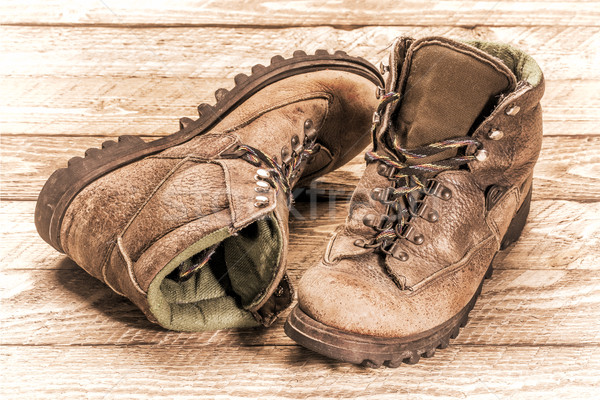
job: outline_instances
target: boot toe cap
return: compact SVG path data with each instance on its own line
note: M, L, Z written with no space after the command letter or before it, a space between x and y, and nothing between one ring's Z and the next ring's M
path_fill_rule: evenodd
M298 284L298 299L300 308L311 317L324 324L344 331L367 335L387 337L396 337L416 333L428 324L422 319L427 319L427 310L423 309L395 285L379 267L363 266L362 273L351 273L352 261L344 259L333 268L322 264L308 270Z

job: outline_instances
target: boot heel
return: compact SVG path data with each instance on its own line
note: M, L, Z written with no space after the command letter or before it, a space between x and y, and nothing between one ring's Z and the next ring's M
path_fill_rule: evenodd
M532 184L524 201L509 225L508 229L503 238L501 242L500 250L504 250L513 243L518 240L526 223L527 219L530 209L530 205L532 194Z

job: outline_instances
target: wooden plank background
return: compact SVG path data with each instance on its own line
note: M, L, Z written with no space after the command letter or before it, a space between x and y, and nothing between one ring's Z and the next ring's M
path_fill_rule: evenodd
M158 1L4 1L0 5L0 146L1 154L0 177L0 394L2 398L144 398L158 396L189 398L377 398L594 398L600 386L600 2L596 1L312 1L180 1L167 6ZM294 50L343 50L376 63L386 58L389 45L399 35L421 36L435 35L509 42L533 55L546 73L547 87L543 101L545 138L534 180L534 195L529 222L520 241L496 258L494 279L487 281L469 323L449 348L416 365L390 369L370 370L331 361L299 347L282 333L283 319L269 329L190 333L169 332L151 325L129 301L120 297L43 242L34 231L33 214L37 194L52 170L65 166L68 159L121 134L134 134L149 140L174 132L180 116L194 117L198 103L213 103L213 92L220 87L233 87L232 77L278 54L290 56ZM312 219L307 204L296 204L300 216L291 221L289 271L294 282L319 258L331 230L345 219L348 196L364 168L360 156L342 169L320 179L318 186L336 193L340 201L320 204Z

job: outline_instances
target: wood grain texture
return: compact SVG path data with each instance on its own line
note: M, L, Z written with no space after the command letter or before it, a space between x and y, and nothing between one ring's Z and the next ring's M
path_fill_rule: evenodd
M282 2L276 1L196 1L190 0L180 1L170 7L161 2L148 1L141 4L133 0L121 1L112 0L84 3L75 0L61 1L54 0L41 3L35 0L25 1L10 0L3 2L0 8L1 23L38 24L88 24L95 25L110 24L130 26L137 24L144 26L152 25L237 26L291 26L308 27L316 25L333 25L351 29L357 26L372 25L382 26L399 24L424 26L437 25L471 26L476 25L512 25L528 26L532 25L565 26L600 25L600 1L579 1L576 8L573 1L491 1L440 1L400 2L389 0L349 0L330 2L311 0Z
M5 270L0 273L2 278L2 309L0 313L3 323L3 345L75 345L96 346L119 345L177 345L185 347L210 346L231 347L273 345L293 345L292 341L283 334L283 325L287 312L270 328L245 329L192 333L167 331L149 322L137 307L67 260L61 260L63 268L52 270ZM600 345L600 270L496 270L493 279L486 281L482 293L470 317L470 321L453 343L470 345L567 346ZM308 266L295 262L290 267L292 281L296 282ZM295 256L300 253L296 251L289 254Z
M482 399L597 398L600 362L600 2L567 0L536 1L494 0L398 2L389 0L299 1L183 0L170 5L156 1L4 0L0 5L0 109L0 396L4 399L66 398L149 398L324 399L473 398ZM150 323L133 304L113 292L39 239L33 224L34 199L50 173L87 149L122 134L141 135L147 140L175 132L180 116L195 117L198 103L213 103L213 91L219 87L231 88L235 74L248 72L255 63L267 64L275 53L290 57L294 50L339 49L376 63L387 58L388 45L400 34L418 37L431 35L509 42L533 55L545 72L547 87L543 101L545 145L535 171L534 196L529 221L519 241L494 259L495 276L486 282L468 324L450 347L412 367L372 370L335 362L297 346L283 334L283 317L270 329L192 333L168 332ZM344 168L321 179L315 187L338 198L336 202L320 202L314 210L308 203L296 202L290 229L289 272L294 283L320 257L331 231L346 218L347 199L364 167L359 156Z
M214 91L220 87L231 89L233 85L233 78L165 77L150 76L142 77L85 76L79 77L19 76L7 76L0 79L0 91L5 95L0 98L0 131L5 135L36 135L103 136L129 134L159 136L173 133L177 128L179 118L185 116L197 119L197 106L202 103L215 104ZM542 100L544 115L544 132L545 136L558 135L579 135L600 134L600 80L547 80L546 93ZM250 69L236 68L231 73L248 73Z
M573 269L596 270L600 268L600 257L597 250L600 246L600 202L589 203L583 202L544 200L533 200L528 220L520 240L507 251L498 255L494 265L499 269ZM0 270L17 269L31 269L36 270L74 268L74 264L65 261L63 256L40 239L36 233L33 221L34 202L14 201L4 201L0 207L0 213L3 223L0 229L0 239L3 245L0 251ZM289 268L292 274L297 274L319 260L332 231L345 220L349 203L340 202L319 202L315 208L309 203L296 203L291 215Z
M0 350L0 357L28 371L25 375L3 363L4 395L10 399L35 398L80 398L141 399L151 397L197 399L231 398L240 399L338 399L342 398L357 399L473 398L484 399L594 398L597 393L597 371L600 367L600 350L596 347L569 347L453 346L413 366L403 365L396 369L370 370L355 366L334 362L296 346L269 346L226 348L210 346L187 347L159 345L155 346L67 347L62 346L40 347L5 347Z
M2 179L1 198L7 200L12 199L35 200L45 182L54 170L66 167L68 159L75 156L82 156L87 148L100 147L102 142L109 140L116 140L116 137L74 137L6 136L1 138L1 147L0 154L2 155L0 177ZM541 155L534 171L534 199L542 200L551 199L587 201L600 201L600 136L562 136L558 137L545 137ZM350 163L318 180L317 187L329 191L336 190L341 198L348 199L361 176L365 165L363 156L358 156ZM146 136L145 140L156 140Z
M600 71L597 67L600 41L600 27L478 27L471 29L451 27L415 27L407 26L385 27L370 27L348 30L325 27L270 29L250 28L177 28L134 29L68 27L53 28L43 27L5 27L0 27L4 56L12 62L0 64L0 75L23 76L138 76L224 78L233 78L238 72L247 71L258 62L267 64L272 56L279 54L289 57L297 48L313 53L316 49L342 50L376 63L383 59L387 60L387 50L396 38L401 35L417 37L441 35L458 39L475 39L510 43L534 57L548 78L553 80L576 79L600 79Z

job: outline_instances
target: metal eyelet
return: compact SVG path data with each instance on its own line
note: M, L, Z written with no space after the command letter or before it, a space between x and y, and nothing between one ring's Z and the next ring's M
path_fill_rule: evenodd
M265 196L261 195L259 195L255 197L256 203L255 201L254 206L258 208L262 208L268 205L269 203L269 198Z
M415 215L428 221L432 223L436 223L439 219L439 215L437 211L432 209L431 207L426 205L425 203L421 203L418 210Z
M304 127L305 141L310 140L308 141L312 141L316 139L317 130L314 128L314 124L312 120L311 119L307 119L304 123Z
M481 150L477 150L474 156L475 156L476 160L481 162L486 160L488 158L489 152L484 149L479 149Z
M283 147L281 151L281 153L282 163L285 164L289 163L291 161L292 157L288 148L287 147Z
M270 172L264 169L258 169L254 178L256 180L266 180L270 178Z
M372 199L383 203L391 201L393 196L393 193L395 189L392 187L388 187L386 188L374 188L371 192L371 197Z
M492 140L498 140L502 139L504 135L503 131L496 129L492 129L488 134L488 138Z
M389 250L389 254L393 257L401 261L406 261L410 258L409 257L408 253L401 248L400 244L396 242L392 246Z
M430 181L432 182L426 191L428 194L442 199L443 200L450 200L452 196L452 191L448 188L441 184L437 181Z
M518 114L520 110L520 108L518 105L514 104L513 104L506 108L505 113L506 115L513 116Z
M379 99L384 95L385 95L385 89L379 86L377 86L376 89L376 98Z
M291 144L293 152L297 153L298 155L301 151L303 146L300 142L298 135L294 135L291 139Z
M266 181L262 180L258 180L256 183L257 187L254 188L255 191L259 193L266 193L270 191L271 187L271 185Z
M424 243L424 237L422 234L418 233L415 232L415 228L411 225L410 226L409 224L402 235L403 238L417 245L420 245Z

